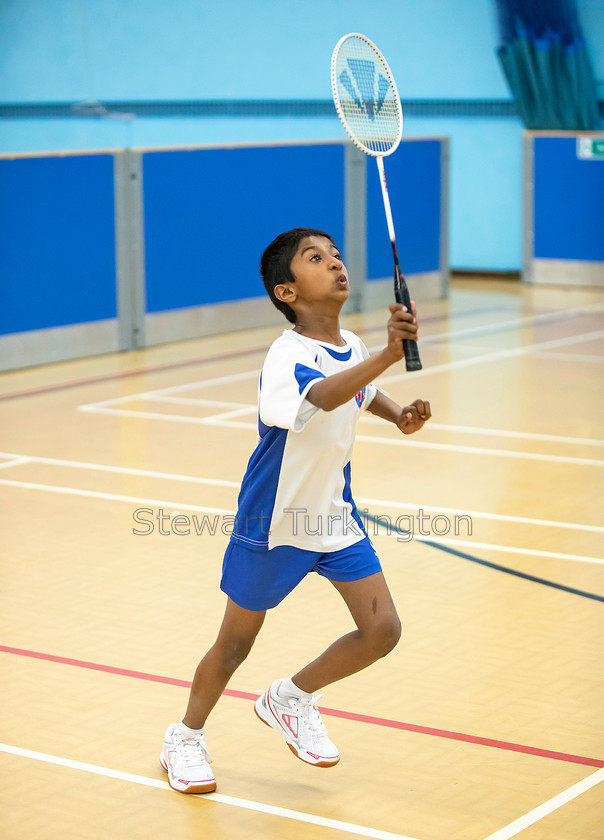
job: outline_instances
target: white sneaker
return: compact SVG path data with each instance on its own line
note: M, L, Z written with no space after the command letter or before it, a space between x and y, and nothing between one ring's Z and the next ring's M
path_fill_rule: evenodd
M172 724L167 730L160 759L161 765L168 773L169 784L175 790L185 793L204 793L216 790L216 782L213 774L209 766L212 760L206 748L204 733L193 735L185 733L178 724Z
M320 767L331 767L338 763L340 757L337 749L327 736L327 732L316 705L322 695L316 695L309 698L292 698L282 699L276 693L282 680L277 680L270 687L255 703L255 712L261 720L284 735L288 746L293 753L304 762Z

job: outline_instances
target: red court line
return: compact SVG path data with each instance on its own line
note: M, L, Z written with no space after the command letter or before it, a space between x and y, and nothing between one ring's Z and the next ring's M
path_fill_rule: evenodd
M604 760L581 756L462 733L346 711L320 707L322 714L370 724L469 743L577 764L596 767L604 767ZM1 652L118 675L176 686L190 688L192 682L184 680L127 669L12 647L0 645ZM225 689L224 695L241 699L254 700L258 698L258 694L229 689Z

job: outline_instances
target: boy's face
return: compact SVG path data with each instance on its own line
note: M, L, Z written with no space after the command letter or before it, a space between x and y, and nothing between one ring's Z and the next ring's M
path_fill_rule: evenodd
M337 302L340 309L349 295L348 274L338 249L329 239L319 236L304 237L299 244L298 249L289 265L296 282L290 287L295 293L294 305L305 305L326 304L330 301Z

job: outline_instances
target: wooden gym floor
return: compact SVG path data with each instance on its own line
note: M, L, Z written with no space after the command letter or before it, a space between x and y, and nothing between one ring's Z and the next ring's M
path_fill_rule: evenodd
M401 365L381 378L381 387L402 403L422 396L432 402L433 420L423 432L407 440L370 415L361 421L353 464L353 489L359 509L416 532L412 541L384 528L373 538L405 626L403 640L393 653L366 671L326 689L320 703L329 732L343 754L339 766L326 771L297 762L278 736L256 721L251 702L275 677L289 675L352 626L346 609L328 582L312 575L267 620L257 643L209 720L207 730L218 794L186 797L169 790L158 760L164 729L182 715L194 667L214 637L225 603L218 585L229 517L236 507L237 488L255 441L256 379L266 348L281 329L264 329L11 373L0 378L2 563L0 662L2 674L0 835L7 839L256 838L331 840L348 836L426 840L602 840L603 826L604 577L602 496L604 457L604 293L598 290L524 287L515 282L456 280L449 300L421 306L423 372L406 376ZM345 319L372 348L381 346L386 316L382 312ZM205 523L204 533L184 535L176 513ZM142 507L154 533L135 536L134 512Z

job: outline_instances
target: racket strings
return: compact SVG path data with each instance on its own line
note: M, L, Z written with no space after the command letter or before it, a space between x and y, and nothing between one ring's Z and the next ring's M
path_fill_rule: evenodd
M346 129L354 141L370 154L382 156L394 150L400 140L402 129L402 112L397 92L388 67L370 45L360 38L353 36L346 39L340 46L333 66L333 81L336 106Z

